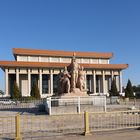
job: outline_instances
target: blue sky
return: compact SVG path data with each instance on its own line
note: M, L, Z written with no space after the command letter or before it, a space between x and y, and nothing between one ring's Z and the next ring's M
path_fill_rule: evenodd
M111 63L120 64L125 63L129 64L129 68L123 71L123 85L125 86L129 78L132 83L136 85L140 84L140 64L139 66L140 54L139 56L140 49L140 0L0 0L0 60L14 60L12 53L12 48L21 48L44 49L60 50L73 51L81 51L104 52L113 52L114 56L111 60ZM4 89L4 72L0 69L0 89Z

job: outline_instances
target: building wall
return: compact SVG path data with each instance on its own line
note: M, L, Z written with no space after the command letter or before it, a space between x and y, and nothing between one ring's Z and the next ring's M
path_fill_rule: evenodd
M69 57L54 57L40 56L17 56L17 61L22 61L37 62L56 62L69 63L71 62L71 58ZM96 64L109 64L109 59L104 59L90 58L77 58L77 62L79 63L83 63Z

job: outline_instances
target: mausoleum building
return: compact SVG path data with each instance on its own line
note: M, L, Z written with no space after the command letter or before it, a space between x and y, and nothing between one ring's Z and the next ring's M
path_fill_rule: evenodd
M77 62L84 69L85 73L85 86L87 90L87 92L94 95L109 94L109 91L111 87L111 83L113 78L115 78L117 87L119 92L122 93L122 70L126 69L129 66L126 64L110 64L110 60L113 56L113 54L111 53L107 53L85 52L74 52L70 51L50 50L38 50L30 49L14 48L13 50L13 54L15 58L15 61L0 61L0 66L3 70L5 73L5 96L10 96L12 93L12 87L15 80L17 84L18 85L21 92L22 96L30 96L31 88L35 80L37 80L38 86L40 93L41 97L43 98L57 94L58 86L58 75L59 73L64 71L65 67L66 67L70 64L74 54Z

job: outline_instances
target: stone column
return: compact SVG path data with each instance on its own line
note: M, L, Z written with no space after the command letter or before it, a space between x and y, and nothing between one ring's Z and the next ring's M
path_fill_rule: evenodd
M5 96L9 96L9 87L8 89L9 85L9 80L8 69L5 69Z
M119 90L121 94L122 92L122 72L120 70L119 75Z
M39 69L39 85L40 95L42 98L42 69Z
M96 73L94 69L93 74L93 92L96 93Z
M108 76L107 79L107 91L109 94L110 86L110 76Z
M103 85L102 89L103 87L103 95L105 92L105 73L103 69L102 74L102 84L103 82L102 87Z
M112 69L111 74L111 79L113 82L114 75L114 71Z
M50 94L50 74L48 77L48 94Z
M50 74L50 94L54 95L53 94L53 71L51 69Z
M19 70L20 69L16 68L16 82L19 88Z
M28 69L28 96L30 96L31 88L31 76L30 69Z
M85 71L85 90L87 90L87 76Z

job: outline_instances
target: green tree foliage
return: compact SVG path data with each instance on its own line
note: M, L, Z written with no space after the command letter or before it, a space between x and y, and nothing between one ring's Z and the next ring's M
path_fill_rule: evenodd
M125 89L125 97L128 98L133 98L134 96L133 88L130 80L128 79L127 85Z
M133 89L133 91L136 92L140 92L140 85L135 86L134 84Z
M4 93L1 89L0 92L0 94L3 98Z
M12 92L11 98L14 99L20 99L21 98L21 94L18 86L16 82L14 81Z
M118 92L115 79L113 77L113 80L111 84L110 96L118 96L119 94L119 92Z
M36 99L40 99L40 95L38 86L36 80L33 84L31 91L31 96Z
M0 95L4 95L4 93L1 89L0 91Z

